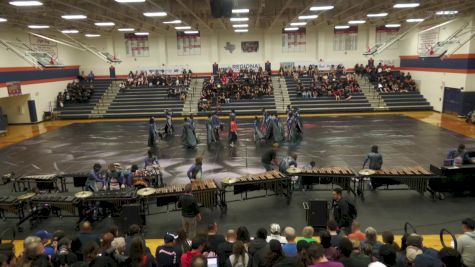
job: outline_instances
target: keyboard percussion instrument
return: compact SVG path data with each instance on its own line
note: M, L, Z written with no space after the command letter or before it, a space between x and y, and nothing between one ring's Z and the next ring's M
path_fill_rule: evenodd
M65 177L60 175L54 174L47 174L43 175L28 175L17 177L13 179L13 191L18 192L25 188L31 190L32 188L31 183L35 183L37 188L40 190L46 190L50 191L53 190L57 190L61 192L66 192L67 190L66 186ZM59 185L57 184L59 180Z
M308 187L314 184L334 184L338 185L344 189L349 191L355 194L355 193L351 186L351 178L356 176L353 170L347 167L305 167L301 168L299 172L295 172L290 175L299 176L300 178L300 184L304 187Z

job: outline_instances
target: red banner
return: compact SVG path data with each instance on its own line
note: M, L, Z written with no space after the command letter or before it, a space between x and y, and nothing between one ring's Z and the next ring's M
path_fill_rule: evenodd
M334 33L337 34L351 34L358 33L358 26L350 26L349 28L345 29L334 29Z
M379 32L399 32L400 28L399 27L391 28L387 28L386 26L382 25L383 26L378 26L377 25L376 30L377 34Z

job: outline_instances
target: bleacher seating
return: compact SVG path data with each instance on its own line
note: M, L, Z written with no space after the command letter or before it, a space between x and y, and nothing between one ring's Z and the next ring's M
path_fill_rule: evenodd
M299 107L302 112L321 113L344 112L362 112L373 111L373 109L363 93L351 93L352 98L348 101L342 100L338 101L332 96L321 96L316 99L313 98L307 99L297 95L297 82L291 77L285 77L287 88L292 106ZM311 86L312 81L311 77L304 76L299 79L303 84L307 88Z
M411 92L387 93L379 93L390 111L406 111L427 110L431 110L433 109L429 102L425 99L423 95L416 91Z
M132 87L128 88L124 91L119 93L109 107L104 117L108 118L117 117L143 117L156 116L163 113L164 109L169 109L175 114L181 114L183 109L183 103L179 98L171 97L167 97L168 92L166 87L155 86L153 87Z
M94 92L89 102L85 103L71 103L65 104L63 108L58 109L60 113L59 117L63 119L75 119L88 118L94 108L112 82L112 79L101 79L99 80L94 80L93 83L94 88ZM86 81L79 82L85 86L89 86L91 84Z

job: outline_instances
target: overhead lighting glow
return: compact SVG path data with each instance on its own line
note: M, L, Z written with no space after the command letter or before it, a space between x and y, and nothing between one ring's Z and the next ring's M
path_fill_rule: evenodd
M3 18L0 18L0 22L7 22L7 19Z
M300 28L296 27L288 27L284 28L284 31L296 31Z
M384 12L382 13L377 13L367 14L367 17L384 17L388 15L389 14Z
M425 20L421 18L415 18L413 19L407 19L406 22L411 23L418 22L422 22Z
M28 28L33 29L47 29L51 27L47 25L46 25L28 25Z
M147 12L143 13L144 16L149 17L163 17L167 16L167 13L165 12Z
M235 32L241 33L248 32L248 29L235 29Z
M436 15L454 15L458 13L458 11L453 10L451 11L438 11L437 10Z
M352 20L347 23L351 24L363 24L367 21L363 20Z
M178 26L174 28L177 30L190 30L191 28L191 26Z
M392 7L397 8L414 8L419 6L421 4L417 3L398 3L400 4L396 4Z
M351 27L348 25L338 25L333 28L337 29L348 29Z
M64 19L71 20L76 20L85 19L88 17L84 15L75 14L77 15L66 15L60 16Z
M243 13L249 13L249 9L232 9L232 13L236 14Z
M196 30L191 30L189 31L184 31L185 34L197 34L200 32Z
M418 33L422 33L433 30L434 29L438 28L453 22L457 20L456 19L452 19L452 20L447 21L431 27L427 29L421 31Z
M179 20L173 20L171 21L165 21L162 23L167 24L179 24L183 21Z
M397 28L401 27L401 24L386 24L385 27L388 28Z
M318 15L301 15L303 16L299 16L298 19L303 20L310 19L314 19L318 18Z
M121 3L137 3L144 2L147 0L115 0L116 2Z
M248 26L248 24L235 24L231 26L234 28L247 28Z
M113 26L116 24L113 22L96 22L95 25L101 27Z
M237 17L233 18L230 18L230 21L234 22L238 22L249 21L249 18L245 17Z
M314 7L310 7L310 11L321 11L330 10L334 8L334 6L312 6Z
M75 34L80 32L78 30L74 30L70 29L72 30L63 30L60 32L67 34Z
M92 38L96 37L100 37L102 35L98 34L85 34L85 37Z
M147 32L136 32L135 35L140 36L147 36L150 34Z
M123 32L132 32L136 29L132 28L119 28L118 31Z
M22 6L20 7L29 6L42 6L43 4L42 2L38 1L10 1L9 4L16 6Z
M294 22L289 24L292 26L304 26L308 23L306 22Z

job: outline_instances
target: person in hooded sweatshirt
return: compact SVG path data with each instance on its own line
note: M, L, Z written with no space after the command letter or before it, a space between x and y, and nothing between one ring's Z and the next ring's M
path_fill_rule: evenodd
M457 238L457 250L461 255L463 264L468 267L475 267L475 219L467 218L462 221L462 227L464 234Z
M264 228L259 228L256 233L256 238L249 243L249 250L250 260L249 267L264 267L266 262L266 256L269 250L269 247L267 241L266 243L267 234L267 230Z

